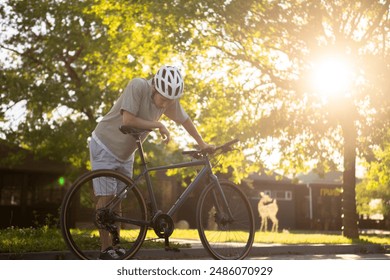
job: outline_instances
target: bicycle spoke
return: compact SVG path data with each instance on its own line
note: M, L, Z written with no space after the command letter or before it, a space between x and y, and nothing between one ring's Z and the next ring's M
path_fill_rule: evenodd
M242 259L248 254L253 242L254 234L254 226L253 215L249 203L242 192L231 182L222 181L221 186L233 217L230 218L221 196L215 191L212 185L204 191L199 201L197 209L197 215L198 229L201 240L204 246L214 258L221 259Z
M111 187L115 183L123 188L132 183L127 178L112 171L104 171L99 170L90 172L80 180L77 181L72 187L64 201L62 208L61 219L62 231L66 242L71 250L81 259L98 259L102 246L103 236L112 243L121 247L126 250L126 254L121 258L129 258L134 255L142 244L147 229L146 226L140 226L124 223L126 222L115 222L115 217L120 217L124 219L146 220L146 208L143 199L138 191L135 187L129 192L123 195L121 199L111 208L107 206L96 210L99 197L94 194L93 184L98 181L103 192ZM116 244L116 235L119 239L119 244Z

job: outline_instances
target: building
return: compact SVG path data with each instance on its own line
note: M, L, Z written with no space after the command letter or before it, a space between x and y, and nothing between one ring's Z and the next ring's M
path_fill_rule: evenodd
M326 173L323 177L311 172L308 174L298 176L300 183L304 185L308 191L307 195L310 221L310 228L316 230L341 230L342 224L341 216L342 186L342 172L337 171Z
M46 159L37 159L31 152L11 145L1 140L0 145L0 228L4 228L12 226L23 227L35 226L39 224L51 222L52 224L58 217L58 210L63 196L65 192L64 185L64 175L66 171L66 166Z
M277 215L279 222L279 229L286 229L305 230L309 229L316 230L341 230L341 184L342 172L330 173L326 176L322 178L312 172L307 175L298 176L299 182L297 183L287 177L281 176L273 172L263 172L258 174L251 174L243 184L248 185L250 190L248 196L253 207L257 228L259 228L260 222L260 217L257 208L260 198L260 192L267 194L272 198L277 200L279 210Z

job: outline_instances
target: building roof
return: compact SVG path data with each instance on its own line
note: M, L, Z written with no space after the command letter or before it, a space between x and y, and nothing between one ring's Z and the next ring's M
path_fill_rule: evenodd
M323 175L320 175L312 171L306 174L302 174L298 175L295 179L291 179L285 176L279 174L273 171L267 170L263 170L258 173L253 173L248 176L248 180L249 179L254 181L271 182L278 184L332 184L341 185L343 180L343 173L340 171L335 171L329 172Z
M267 170L263 170L257 173L252 173L247 177L251 180L258 181L270 182L287 183L292 183L292 180L288 178L273 171Z
M299 183L306 184L337 184L341 185L343 181L343 173L340 171L332 171L327 173L323 175L322 176L312 171L307 174L302 174L297 176L298 180L299 178Z

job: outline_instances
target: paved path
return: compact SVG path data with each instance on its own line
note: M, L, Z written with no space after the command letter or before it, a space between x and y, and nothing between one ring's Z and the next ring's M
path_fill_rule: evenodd
M326 256L332 256L332 258L341 258L346 255L355 255L359 256L363 255L382 254L386 257L390 252L390 248L379 245L367 244L328 245L321 244L311 245L292 245L270 244L261 244L255 243L248 257L250 259L283 259L287 257L297 259L306 259L307 256L312 256L308 259L315 258L326 258ZM155 260L166 259L164 260L177 259L210 259L210 257L199 241L187 240L172 240L170 241L178 242L191 245L191 248L181 248L180 252L166 251L163 249L142 249L136 254L135 259ZM67 251L59 252L44 252L17 254L0 254L0 260L10 259L43 260L68 259L75 259L74 255Z

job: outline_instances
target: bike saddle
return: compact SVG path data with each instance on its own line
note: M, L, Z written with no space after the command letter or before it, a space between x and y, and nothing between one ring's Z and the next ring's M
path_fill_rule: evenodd
M138 138L144 133L149 132L153 131L152 130L146 129L140 129L132 127L128 125L121 125L119 128L120 131L125 134L130 134L135 137Z

